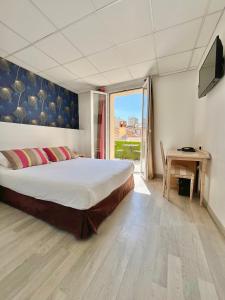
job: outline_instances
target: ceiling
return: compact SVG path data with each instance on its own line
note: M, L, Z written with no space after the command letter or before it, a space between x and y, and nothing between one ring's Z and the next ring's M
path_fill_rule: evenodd
M219 20L224 11L225 0L113 0L19 0L0 0L0 56L5 58L21 66L69 89L78 92L86 91L97 86L106 86L137 79L154 74L163 75L197 68L200 61Z

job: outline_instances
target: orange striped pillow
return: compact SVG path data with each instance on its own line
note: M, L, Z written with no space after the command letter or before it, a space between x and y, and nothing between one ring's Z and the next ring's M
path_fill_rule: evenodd
M66 146L59 146L61 147L57 147L43 148L43 149L46 153L48 157L49 160L53 162L63 161L66 160L70 160L76 158L75 154Z
M50 163L45 153L42 149L36 148L27 148L25 149L18 149L1 151L1 153L7 158L13 170L29 167L39 165L46 164Z

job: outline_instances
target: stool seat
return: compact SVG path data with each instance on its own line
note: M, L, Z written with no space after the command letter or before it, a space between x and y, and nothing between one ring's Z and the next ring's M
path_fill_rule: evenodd
M194 178L195 174L194 173L190 168L184 166L178 165L176 165L171 167L171 171L170 172L172 176L179 178L185 178L190 179Z

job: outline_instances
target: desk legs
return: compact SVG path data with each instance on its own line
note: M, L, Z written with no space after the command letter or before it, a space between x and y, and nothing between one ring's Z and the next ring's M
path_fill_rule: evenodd
M206 173L207 161L205 158L201 163L201 171L200 186L200 205L202 206L203 201L204 197L205 180Z
M171 175L171 159L168 159L167 162L167 166L166 181L166 197L168 201L169 199L170 183Z

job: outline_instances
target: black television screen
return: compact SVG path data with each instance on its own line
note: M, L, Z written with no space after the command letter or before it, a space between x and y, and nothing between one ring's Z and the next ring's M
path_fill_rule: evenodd
M199 79L198 94L199 98L204 97L215 85L223 75L224 74L223 61L223 48L222 43L218 36L217 36L213 44L200 69L199 74Z

